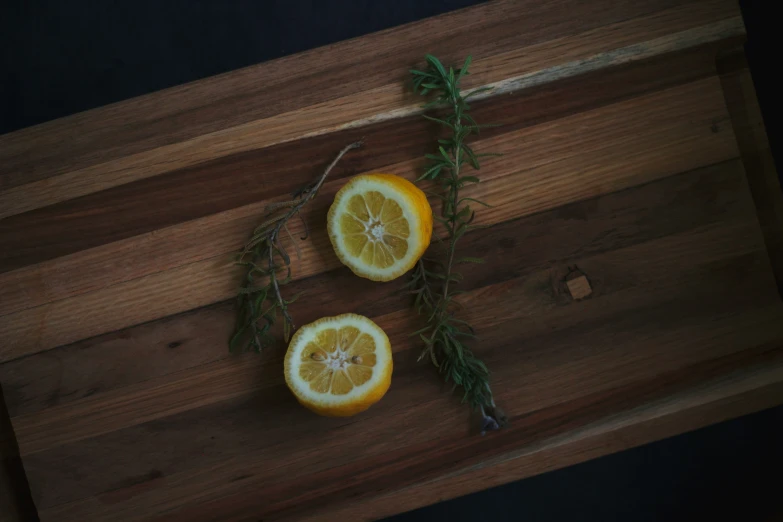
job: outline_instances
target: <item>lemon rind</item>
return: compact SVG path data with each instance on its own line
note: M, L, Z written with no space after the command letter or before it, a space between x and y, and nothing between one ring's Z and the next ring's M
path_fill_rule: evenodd
M353 179L338 192L328 214L328 219L330 234L330 239L336 253L342 262L358 276L377 281L388 281L396 278L411 269L429 244L431 237L424 237L422 228L419 224L422 218L418 215L420 211L415 204L408 199L398 186L386 179L381 175L371 175L358 176ZM347 212L346 207L352 196L366 193L372 191L379 191L384 197L393 199L402 208L403 216L408 222L410 232L407 240L409 247L405 255L386 268L377 267L362 262L346 250L344 236L337 220L343 213ZM418 191L417 187L411 186Z
M381 398L389 387L393 364L389 339L383 330L369 318L356 314L349 313L331 317L325 317L300 328L292 339L285 357L285 377L287 385L302 404L318 413L336 415L351 415L367 408ZM364 333L370 334L376 345L376 361L372 376L367 382L355 387L347 394L337 395L316 392L310 388L308 381L304 381L298 374L302 360L301 354L309 342L313 341L318 332L327 328L339 329L346 326L354 326Z

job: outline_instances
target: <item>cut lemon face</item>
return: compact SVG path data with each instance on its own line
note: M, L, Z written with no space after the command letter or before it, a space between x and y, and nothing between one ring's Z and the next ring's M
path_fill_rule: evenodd
M328 232L335 251L341 262L350 268L358 276L377 281L387 281L397 278L412 268L430 244L433 223L432 210L424 193L411 182L399 176L387 174L367 174L353 177L337 194L328 214Z
M291 341L285 357L284 368L286 383L301 404L320 415L331 416L350 416L365 410L383 397L390 385L392 370L392 357L389 339L380 327L364 316L349 313L333 317L325 317L300 328Z

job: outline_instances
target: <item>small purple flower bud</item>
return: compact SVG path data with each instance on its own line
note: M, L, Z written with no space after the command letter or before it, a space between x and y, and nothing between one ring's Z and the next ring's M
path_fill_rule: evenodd
M500 427L498 423L494 418L484 415L482 420L482 424L481 435L485 435L487 431L491 431L498 430Z

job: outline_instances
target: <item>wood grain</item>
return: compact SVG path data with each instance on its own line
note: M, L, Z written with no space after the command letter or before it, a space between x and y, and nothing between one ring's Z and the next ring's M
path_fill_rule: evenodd
M580 240L579 252L592 253L630 245L657 237L661 233L690 230L699 226L708 226L718 216L737 215L737 208L753 209L749 199L737 200L732 194L742 190L743 183L741 163L735 161L668 178L653 184L603 197L599 205L592 199L493 227L492 239L470 236L465 241L477 241L476 248L495 253L497 266L481 265L470 272L464 284L466 288L497 282L497 278L524 274L536 267L546 270L553 269L575 255L572 244ZM232 327L230 306L220 305L185 314L12 361L0 367L0 377L9 396L12 415L26 413L169 373L227 357L227 352L213 350L214 345L224 342ZM325 303L337 299L340 307L352 305L358 312L370 315L392 311L405 301L392 293L400 282L391 283L392 291L385 285L364 286L345 269L336 270L294 283L293 293L309 288L309 297L299 315L304 323L316 319ZM33 369L48 374L49 378L30 383L24 376ZM104 364L99 356L103 351L112 353L112 364ZM534 247L515 239L517 235L529 238ZM562 243L558 244L549 238L558 230ZM646 202L644 212L637 208L639 198ZM143 359L155 363L133 362L143 352ZM589 214L590 220L578 219Z
M0 275L5 292L0 297L0 315L69 297L114 284L232 251L243 240L267 202L256 203L111 243L32 265ZM609 103L653 90L662 89L715 74L714 59L715 48L707 47L671 57L658 58L618 69L590 75L521 93L511 98L513 106L499 105L496 110L486 112L487 121L499 122L504 130L517 126L531 126L575 113L598 109ZM421 160L417 159L382 168L405 176L419 166ZM333 177L339 176L340 169L361 157L359 151L346 158ZM299 166L305 174L299 173L303 181L316 170L307 164ZM506 140L505 152L513 153L515 147ZM219 178L221 171L207 172L214 178ZM295 150L284 156L295 161ZM356 139L361 135L349 135L345 140ZM325 162L321 157L311 162L317 164ZM278 162L269 162L264 168L273 167ZM488 141L487 146L496 147L498 143ZM487 135L491 136L495 129L489 129ZM264 155L253 159L260 162ZM559 145L558 151L568 150ZM239 167L249 168L242 162ZM418 119L412 123L422 125ZM477 109L483 109L480 101ZM307 148L315 147L310 142Z
M561 0L540 6L527 5L523 10L513 1L499 2L483 12L468 11L410 25L404 29L385 33L332 46L327 59L323 49L257 67L250 72L198 83L198 87L178 87L122 105L90 112L89 117L72 123L80 128L80 136L67 142L77 146L62 150L62 135L73 127L46 123L3 140L1 149L9 152L0 175L3 186L12 188L40 180L32 190L11 190L2 200L6 212L14 213L72 198L222 156L367 123L414 111L418 103L401 85L406 69L420 59L421 48L429 48L447 58L455 59L471 52L479 59L491 54L495 61L484 64L482 83L489 84L526 74L536 75L573 57L575 72L584 68L587 57L603 62L629 60L635 56L614 57L603 55L631 43L637 47L620 54L642 56L686 47L743 33L734 4L725 0L694 2L667 11L660 8L677 4L672 1L621 2L610 6L589 5L573 0ZM564 9L575 17L547 27L535 23L536 16L549 17ZM334 97L357 77L362 77L362 92ZM461 34L447 51L437 42L457 30ZM518 49L532 47L537 61L520 58ZM44 157L30 162L31 145L46 151ZM716 26L698 33L687 31L713 22ZM84 167L71 164L73 158L82 159ZM239 97L235 92L237 79L241 82ZM408 34L420 35L412 41L405 39ZM377 48L387 51L378 59ZM133 119L133 130L124 124ZM671 35L671 41L655 40ZM171 104L169 99L186 100ZM482 41L484 33L493 37ZM698 41L687 41L690 34ZM233 109L241 103L243 111Z
M782 214L765 137L745 67L735 50L745 33L735 2L727 0L498 1L131 100L0 137L0 381L7 411L39 517L45 521L124 520L369 520L564 466L777 404L783 396ZM512 420L510 428L480 438L473 417L442 385L434 369L416 362L420 346L408 334L421 323L399 290L405 279L382 285L360 280L338 264L324 231L324 215L336 191L354 174L380 170L414 178L437 135L404 85L405 72L428 51L452 62L471 52L475 59L468 87L493 86L472 108L478 121L501 123L476 139L475 149L504 153L487 161L471 194L494 205L477 216L488 229L465 236L461 248L488 260L466 272L459 300L481 339L473 348L491 368L495 396ZM383 327L392 341L395 363L393 386L382 401L359 417L326 420L299 408L282 381L282 342L260 354L228 355L226 342L233 325L232 297L239 279L230 259L270 202L281 201L317 175L340 147L362 137L366 147L345 157L303 216L310 232L295 263L291 292L308 291L292 311L299 325L344 310L367 315ZM576 300L569 286L575 272L590 289Z
M491 223L513 218L607 191L615 190L736 156L736 148L718 82L713 78L654 95L651 99L632 100L610 110L607 116L593 114L543 126L539 135L537 128L508 133L493 141L487 149L508 153L502 159L487 164L486 182L467 193L496 207L481 214L480 222ZM0 351L0 361L9 359L119 328L205 305L231 297L237 284L230 265L231 257L225 249L242 242L255 220L243 219L239 230L221 227L212 234L222 246L227 238L234 240L221 248L222 254L75 297L0 317L0 334L10 340ZM294 263L296 276L303 277L338 266L338 260L330 251L323 224L328 202L342 183L330 182L322 193L326 196L308 209L307 218L314 233L302 251L304 261ZM112 302L112 310L99 321L79 322L76 317L89 317L106 308ZM384 169L411 177L416 176L409 163ZM200 240L209 224L199 222L192 241ZM618 125L616 114L628 114L625 125ZM622 149L606 147L611 138L622 144ZM139 300L151 300L150 306L138 307ZM583 132L584 128L595 128L595 134ZM262 205L256 205L252 215L257 215ZM660 98L678 100L662 104ZM520 147L515 139L531 145Z
M197 367L193 373L180 371L176 375L150 382L146 380L138 386L142 389L138 394L122 387L116 394L101 393L84 400L85 404L53 409L50 399L44 415L24 415L17 420L17 433L31 445L22 445L22 454L37 451L42 445L39 440L53 440L56 445L79 435L61 435L63 429L68 433L88 432L93 434L97 424L88 413L93 411L102 418L108 410L127 420L119 421L116 416L113 424L106 426L109 431L131 422L141 422L200 404L212 403L246 393L267 382L282 383L278 365L270 362L277 375L258 376L255 360L251 359L238 367L238 359L230 358L208 368ZM512 230L518 232L530 231L529 236L540 234L543 229L553 230L564 221L552 215L550 224L540 218L533 220L533 225L518 221L511 221L492 229L474 246L475 250L493 252L497 241L514 237ZM402 304L400 299L379 301L376 292L367 295L361 284L342 289L344 303L353 303L354 308L374 318L380 312L391 312L388 321L399 320L399 314L390 311ZM534 259L535 252L525 252L521 259L514 257L515 250L505 249L504 258L492 267L474 271L464 286L471 289L473 277L485 281L491 271L499 271L507 277L515 273L514 266L535 266L542 261ZM679 223L686 211L689 227L703 222L713 216L696 216L693 212L693 201L679 212L662 202L667 200L659 194L671 191L672 184L666 184L655 191L647 190L648 197L658 196L661 206L650 210L650 214L667 209L668 226L685 228ZM717 243L712 249L700 244L702 251L689 251L688 255L697 258L704 254L715 255L714 248L734 254L745 253L746 247L735 239L727 242L722 236L714 238ZM665 226L657 216L651 219L657 226L645 230L637 226L612 220L607 216L605 220L610 221L615 230L634 230L633 241L644 240L649 234L659 233ZM305 322L317 318L318 311L331 299L338 287L330 285L325 290L310 296L309 303L315 302L315 310L305 317ZM497 305L485 308L485 315L473 318L479 324L492 324L493 318L498 316L507 303L501 300ZM709 205L706 210L728 216L739 207L735 201L726 201L719 205ZM395 350L409 344L404 331L398 332L399 325L392 325L389 334L395 343ZM614 236L603 238L606 229L591 232L605 242L586 246L582 250L588 252L604 247ZM40 357L22 359L21 364L33 365L40 364ZM324 284L312 279L304 286L317 288ZM737 185L736 164L734 169L734 179L729 178L727 186ZM607 212L617 212L621 205L609 203ZM699 174L698 180L715 175L714 170ZM755 238L755 247L759 247L759 237L751 233L746 239ZM693 181L694 176L690 179L692 189L701 188L701 184ZM221 337L210 332L204 338L213 339ZM81 390L84 395L98 386L90 384L88 390ZM190 334L201 338L200 327ZM18 374L18 366L11 364L10 371ZM225 325L227 321L219 322L210 321L206 324ZM482 292L481 297L490 301L495 299ZM203 382L210 378L212 386L205 388ZM752 229L740 228L741 234L748 234ZM129 404L126 397L129 393L135 397ZM51 424L41 425L39 418L48 423L55 421L56 425ZM386 314L376 318L382 325ZM465 300L467 306L472 300L469 293ZM222 328L223 339L230 332ZM182 382L171 382L175 378L185 378ZM538 306L547 308L547 303L538 302ZM545 276L539 271L535 280ZM587 229L572 232L585 234ZM64 416L58 416L58 410L63 412ZM542 271L547 275L551 268ZM648 269L659 273L654 267ZM750 208L746 200L745 209ZM535 310L524 310L530 314ZM409 326L407 320L402 326ZM687 241L693 240L689 234ZM613 247L622 246L615 243Z
M778 405L783 389L777 377L781 368L777 367L768 372L758 370L711 382L702 387L668 397L644 407L636 408L592 424L567 435L544 438L521 448L515 453L487 462L465 468L436 481L429 481L386 493L371 500L346 503L340 506L326 508L314 516L294 516L298 520L365 520L369 518L387 516L429 505L432 499L443 501L474 492L476 479L489 488L583 462L588 460L662 439L711 424Z

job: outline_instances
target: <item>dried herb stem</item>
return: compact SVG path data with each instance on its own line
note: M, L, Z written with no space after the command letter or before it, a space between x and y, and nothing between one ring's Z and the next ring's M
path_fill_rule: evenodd
M346 153L361 146L360 141L348 145L341 150L317 180L294 192L292 200L272 203L266 207L263 221L253 232L250 239L238 255L237 264L246 267L245 276L237 297L237 321L229 345L231 351L254 349L259 351L272 341L270 331L280 313L282 317L284 337L287 343L295 326L288 308L301 294L285 299L280 288L291 281L291 259L281 241L282 231L286 232L298 255L300 250L287 225L291 218L299 215L303 207L315 197L331 171ZM280 276L284 270L286 276Z

